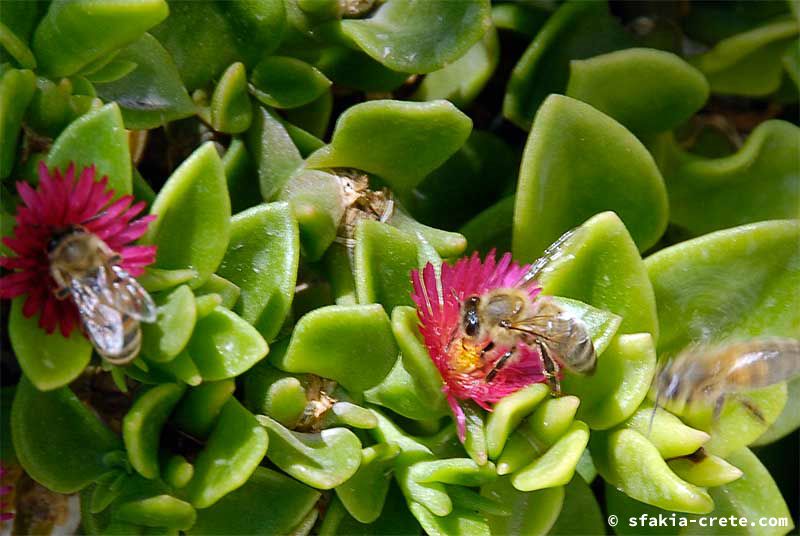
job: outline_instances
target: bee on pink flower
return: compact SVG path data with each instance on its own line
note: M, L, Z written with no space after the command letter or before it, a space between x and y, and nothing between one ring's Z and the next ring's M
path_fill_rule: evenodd
M573 235L571 230L551 246L542 257L530 265L521 266L512 261L510 252L496 261L493 250L482 263L476 252L471 258L462 258L452 266L443 263L439 276L430 262L421 272L412 271L413 297L420 320L420 330L431 357L445 383L443 389L457 422L459 437L464 442L466 417L458 401L471 400L491 412L491 404L533 383L548 382L556 395L560 395L561 368L580 374L593 374L596 363L596 354L590 336L582 323L565 312L550 299L540 296L539 276L562 252L564 243Z
M26 295L21 311L28 318L39 312L39 325L49 334L59 327L62 335L66 338L79 323L99 353L109 361L122 365L137 356L141 342L140 321L153 322L156 317L156 308L151 298L135 279L155 258L156 246L131 244L145 233L153 215L136 218L145 208L145 202L135 202L130 194L115 199L115 191L107 189L108 177L96 182L94 166L84 169L77 177L74 164L63 174L57 169L52 174L42 162L39 167L39 184L37 190L26 182L17 182L17 189L24 204L18 208L13 236L4 237L2 242L17 255L0 257L0 266L12 272L0 278L0 298L9 299Z

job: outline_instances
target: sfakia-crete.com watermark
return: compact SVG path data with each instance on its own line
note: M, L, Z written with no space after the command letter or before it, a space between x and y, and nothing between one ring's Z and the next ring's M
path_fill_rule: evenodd
M762 517L754 519L738 516L693 516L689 517L676 514L650 514L644 513L637 516L619 518L619 516L612 514L607 517L608 526L614 527L623 522L630 528L684 527L697 526L707 528L766 527L775 528L779 527L786 528L791 526L791 521L786 517Z

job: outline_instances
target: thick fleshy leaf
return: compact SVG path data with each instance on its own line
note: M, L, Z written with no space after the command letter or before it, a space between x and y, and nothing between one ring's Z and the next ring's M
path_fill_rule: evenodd
M281 473L259 466L248 480L239 488L226 495L211 507L198 511L197 522L187 533L193 535L220 534L239 535L250 535L259 533L272 534L295 534L294 530L314 507L321 494Z
M113 518L117 521L150 527L184 530L188 529L195 523L196 513L192 505L182 500L167 494L158 495L125 501L114 507Z
M235 214L260 203L262 199L260 194L258 177L254 162L243 140L235 137L226 150L222 160L227 180L233 213Z
M230 398L223 407L206 445L197 458L195 465L194 477L187 487L186 492L192 504L197 508L208 508L229 493L245 484L259 465L267 451L269 439L266 431L259 426L254 416L234 398Z
M36 78L32 72L28 70L8 69L0 79L0 179L5 179L11 172L16 159L17 143L21 128L24 114L34 95L36 87Z
M691 344L719 342L729 338L769 335L799 337L800 310L792 296L800 283L800 253L796 245L800 239L800 225L797 221L781 220L750 224L709 234L665 249L647 258L645 262L655 293L661 333L658 343L659 353L674 355Z
M649 333L619 335L614 339L608 349L598 359L596 372L591 376L583 376L567 373L562 383L565 392L579 396L581 403L578 412L578 418L585 421L594 429L607 429L623 421L633 414L645 398L649 390L656 367L656 355L654 341Z
M482 486L480 491L482 495L510 507L512 512L511 516L501 516L487 515L493 534L498 536L508 534L548 534L551 527L558 517L564 501L564 487L558 487L540 490L533 492L522 492L512 486L510 477L501 477L493 482Z
M194 290L196 297L200 297L204 295L213 293L219 295L222 299L221 306L228 309L232 309L237 302L240 296L241 290L238 286L226 279L216 274L211 274L208 280L200 287Z
M80 401L68 387L46 392L38 391L30 381L23 376L18 385L11 413L11 430L14 447L19 463L31 477L51 490L61 493L73 493L85 487L108 470L102 460L106 454L122 447L122 443L117 436L100 421L95 414Z
M553 9L553 5L537 2L535 3L509 3L497 4L492 6L492 20L495 27L500 30L509 30L520 34L528 38L533 39L552 13Z
M305 258L310 261L316 261L321 257L335 239L344 211L341 183L337 177L324 171L303 169L291 177L278 198L290 202L295 217L298 223L301 246Z
M662 177L650 153L628 130L608 116L586 104L568 97L552 94L542 105L537 114L525 148L516 198L513 242L515 254L523 260L532 259L563 233L599 212L613 209L622 220L641 251L646 250L657 242L667 226L667 194Z
M520 491L530 491L566 485L573 477L579 459L589 440L589 427L581 421L574 421L564 435L543 454L537 458L529 465L513 473L511 480L513 486Z
M96 84L98 95L109 101L116 101L121 108L126 127L132 129L148 129L158 127L169 121L187 117L196 112L196 106L189 96L179 76L172 58L160 43L151 34L146 34L122 50L116 57L116 61L127 61L137 66L125 76L111 82Z
M38 325L38 317L26 318L22 313L24 297L20 297L13 300L8 322L8 333L15 356L25 376L40 390L50 390L65 386L77 378L89 363L92 353L92 345L79 330L74 330L68 338L63 337L59 331L48 335Z
M516 183L519 163L517 156L508 144L498 136L487 131L473 130L465 144L443 164L426 177L417 187L409 200L409 209L416 219L438 228L453 230L473 217L478 211L489 207Z
M632 39L623 29L618 21L609 14L607 2L570 1L563 4L550 18L528 47L512 72L503 104L503 116L522 128L529 129L538 108L550 93L563 93L569 77L569 60L589 57L623 48L628 48L632 43Z
M411 287L409 275L412 269L418 268L417 243L414 237L383 223L366 220L358 224L355 235L356 243L354 255L354 264L356 295L359 303L380 303L389 313L397 305L414 306L410 297Z
M543 384L534 384L505 397L495 405L486 422L487 448L489 457L494 460L499 456L511 432L530 414L549 392L549 388Z
M237 0L194 3L174 2L170 4L170 16L161 24L153 29L153 33L175 59L181 77L190 91L204 86L220 75L232 62L241 61L250 66L272 52L281 41L286 24L285 2L252 2Z
M330 87L331 83L319 70L299 59L283 56L271 56L265 58L256 65L251 75L252 92L257 99L266 105L284 109L296 108L312 102L319 97Z
M668 460L669 467L681 478L693 484L703 487L715 487L724 485L736 480L742 476L742 471L721 458L713 455L704 455L699 460L692 456L677 458Z
M261 195L264 200L272 200L282 189L291 176L302 165L302 157L283 124L264 107L258 106L254 111L253 125L248 132L246 139L247 147L255 162L257 167Z
M174 358L184 349L192 334L197 316L195 298L190 288L186 285L182 285L165 296L157 298L158 310L158 316L155 323L142 324L142 352L150 360L160 362L168 361Z
M391 472L395 459L400 451L399 447L390 443L381 443L362 449L361 463L355 474L344 483L336 488L336 494L351 516L361 523L370 523L378 519L383 509L391 480Z
M414 73L428 73L439 69L461 57L484 33L490 25L490 6L488 0L466 0L458 2L430 2L423 0L394 0L384 4L369 18L358 20L346 20L341 22L341 32L375 60L393 70Z
M210 434L217 419L225 405L232 396L235 389L235 382L231 379L214 382L206 382L187 391L173 412L171 420L179 428L196 438L205 439Z
M299 259L299 236L296 222L287 203L261 204L234 216L231 221L231 235L227 250L218 271L220 275L238 286L241 291L235 310L244 319L256 327L267 341L273 340L284 322L293 299Z
M267 361L262 361L244 375L244 390L246 405L254 412L267 415L288 428L293 428L302 416L308 403L305 387L297 377L281 371L273 367Z
M368 92L384 92L394 90L402 85L409 77L409 73L395 71L388 68L361 51L339 46L332 46L322 50L319 57L315 62L315 66L337 85Z
M593 459L599 472L605 480L635 499L657 507L678 512L706 514L713 510L714 502L705 490L680 479L667 465L654 445L642 435L632 429L623 429L610 433L593 433L590 447Z
M427 74L420 85L412 96L413 100L426 101L441 99L445 99L462 108L468 106L478 95L490 79L499 61L499 45L496 30L491 25L479 41L455 61L434 72Z
M595 216L582 225L573 237L564 244L562 253L542 275L541 280L545 294L575 299L599 309L609 311L623 318L618 329L619 334L645 332L651 333L655 342L658 335L658 319L656 315L656 302L648 274L634 243L623 223L615 214L608 212Z
M588 486L579 476L575 476L564 488L565 492L563 506L556 522L550 529L550 535L602 534L605 530L605 518L592 491Z
M436 536L490 536L491 532L487 520L480 513L464 508L457 507L444 516L437 516L422 504L417 502L411 502L409 506L410 510L422 527L426 534Z
M146 31L166 18L170 10L164 0L146 0L132 4L123 4L107 0L56 0L50 4L47 13L37 26L33 39L33 47L40 69L52 77L68 76L77 72L88 64L141 37Z
M240 61L231 65L222 76L213 93L210 107L212 127L218 131L233 134L243 132L249 128L252 118L252 107L247 90L247 79L245 66Z
M768 430L755 441L752 445L759 446L770 444L782 438L800 427L800 405L790 402L796 400L800 397L800 378L796 378L787 384L787 401L781 414L772 424Z
M143 393L139 396L123 419L122 428L122 433L131 466L145 478L154 479L158 477L160 473L158 457L159 442L162 428L171 412L182 396L185 388L178 384L165 383L152 388Z
M190 463L181 455L172 455L167 461L162 471L162 477L167 484L177 489L184 488L192 478L194 474L194 466Z
M267 416L259 416L258 421L268 432L271 446L267 454L269 460L293 477L308 485L320 489L331 489L342 484L355 474L361 462L361 444L358 438L347 428L329 428L317 433L305 433L293 432Z
M363 391L377 384L387 375L395 361L398 353L388 316L380 305L334 306L319 308L303 316L295 326L288 348L284 354L271 357L270 361L277 367L288 372L308 372L335 380L345 388L355 393Z
M418 103L389 100L378 100L352 106L338 118L331 143L311 155L305 165L314 168L334 168L339 167L354 168L379 175L399 196L407 193L431 171L439 166L465 142L471 129L471 120L446 100Z
M708 78L713 93L752 96L764 96L776 91L780 86L783 69L781 54L800 30L799 21L783 19L773 22L720 41L709 51L691 60Z
M208 315L198 320L194 333L187 347L189 353L205 381L215 381L237 376L247 370L267 355L269 349L266 342L256 329L234 313L222 307L218 306Z
M485 254L492 249L499 251L511 251L512 231L516 200L515 196L511 195L501 200L477 215L466 223L459 231L466 239L471 249Z
M582 60L570 61L570 76L565 95L584 101L613 118L633 132L638 133L658 132L672 129L688 119L703 106L708 96L709 88L704 76L696 69L674 54L654 49L630 48Z
M47 157L47 166L65 169L73 161L78 169L92 165L96 167L97 178L109 176L108 187L112 189L120 196L132 193L132 168L127 136L120 111L116 104L112 103L97 110L87 113L69 125L55 141Z
M644 404L624 423L624 426L635 430L646 437L656 447L663 458L668 459L691 455L706 443L710 436L703 431L694 429L686 425L676 416L661 408L657 409L654 416L652 405ZM652 417L652 426L650 422Z
M199 148L176 169L162 188L151 208L151 212L159 217L151 223L143 241L159 246L156 267L168 269L192 268L198 273L191 286L196 287L202 285L217 268L222 260L229 240L231 211L225 176L220 159L213 144L209 142Z
M734 154L720 158L703 158L682 151L669 139L665 161L660 162L668 188L670 207L670 221L694 235L698 235L747 223L800 216L800 169L797 164L797 147L800 142L800 128L785 121L771 120L762 123L754 129L740 149Z

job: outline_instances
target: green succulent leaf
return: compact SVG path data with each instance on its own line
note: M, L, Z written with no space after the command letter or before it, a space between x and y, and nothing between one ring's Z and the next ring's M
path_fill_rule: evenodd
M550 529L550 533L558 535L573 534L602 534L605 529L605 518L591 489L579 476L575 476L564 488L564 499L561 511L555 523ZM615 511L608 509L609 512Z
M241 487L226 495L213 505L198 512L197 521L187 532L192 535L215 534L250 535L262 532L269 534L296 534L295 529L314 507L320 496L319 492L302 484L283 474L264 467L257 467L255 471ZM241 514L248 511L248 515Z
M14 447L20 465L36 481L59 493L73 493L85 487L109 470L103 462L106 453L122 448L121 440L98 419L96 415L80 401L70 389L65 387L50 391L39 391L24 375L18 384L11 412L11 430ZM44 421L48 426L41 426Z
M563 505L565 495L563 487L556 487L529 492L521 492L512 485L510 477L501 477L496 480L481 487L481 495L492 499L496 502L508 506L513 513L509 516L487 515L492 532L496 536L519 532L519 534L547 534L558 517Z
M729 463L722 458L712 455L705 455L699 461L690 456L667 460L669 467L681 478L695 485L710 488L724 485L736 480L742 476L742 471Z
M748 223L776 219L800 217L800 172L796 163L796 148L800 142L800 128L785 121L771 120L762 123L754 129L740 149L734 154L718 158L704 158L681 151L670 140L666 149L669 154L661 164L668 189L670 206L670 221L695 236Z
M570 61L570 76L565 95L581 100L613 118L633 132L638 133L658 132L672 129L688 119L704 105L709 93L708 83L702 73L672 53L648 48L630 48L582 60Z
M494 27L490 26L479 41L475 44L458 59L439 70L427 74L420 85L412 96L412 100L427 101L439 99L445 99L462 108L468 106L478 95L488 82L499 62L499 45L497 33Z
M486 422L487 448L488 454L491 459L497 459L501 452L510 434L539 404L549 393L549 388L544 384L534 384L505 397L495 405Z
M195 509L188 503L171 495L161 494L154 496L131 500L122 503L115 507L113 514L115 520L147 527L187 530L194 525L196 518Z
M9 69L0 75L0 179L5 179L10 175L16 159L17 144L25 111L33 98L36 87L36 77L30 70L24 70Z
M622 220L641 251L645 250L656 243L666 228L668 211L666 190L660 173L650 153L629 131L608 116L586 104L568 97L552 94L542 105L537 114L523 154L514 215L513 249L518 257L528 260L539 254L564 232L603 210L614 210Z
M10 341L18 362L25 376L40 390L51 390L67 385L81 374L90 361L92 353L92 345L80 331L75 329L67 339L59 332L47 335L38 324L38 317L27 318L22 314L24 298L20 297L13 300L8 322L8 330Z
M484 33L490 25L490 4L488 0L467 0L460 2L428 2L421 0L392 0L384 4L369 18L358 20L345 20L340 23L340 32L375 60L396 71L415 73L426 73L438 70L463 56L468 50Z
M232 62L241 61L250 66L273 51L282 40L286 24L285 2L250 2L237 0L206 2L197 5L178 2L170 2L170 16L161 24L153 29L153 33L175 59L181 77L190 91L204 86L220 75Z
M245 484L259 465L268 449L269 438L265 430L259 426L255 417L234 398L229 398L222 409L206 444L196 460L194 476L185 489L190 501L197 509L208 508L229 493Z
M332 489L348 481L357 471L361 462L361 444L357 436L345 428L329 428L317 433L308 433L292 432L276 421L266 416L258 416L258 421L269 434L271 447L267 453L268 459L287 473L307 485L320 489Z
M589 440L589 427L581 421L574 421L565 434L543 454L528 465L513 473L511 480L512 486L521 491L530 491L566 485L573 477L579 459Z
M181 455L172 455L167 461L162 471L164 481L174 488L179 489L185 487L193 477L194 473L194 466L190 463Z
M563 246L562 252L541 277L543 292L548 295L570 298L615 314L623 318L618 328L618 334L649 332L656 341L659 331L659 319L656 314L656 301L647 270L630 235L621 220L613 213L608 212L599 214L585 222Z
M426 534L433 536L490 536L491 532L487 521L484 516L474 511L464 508L454 508L450 513L443 516L436 515L422 504L417 502L411 502L409 506L410 510L422 527Z
M585 2L573 0L562 4L536 35L512 71L503 104L503 116L522 128L529 128L540 106L550 93L563 93L568 81L570 60L585 58L631 46L632 40L615 18L609 14L607 2Z
M165 0L147 0L133 4L122 4L108 0L57 0L49 4L47 12L36 28L33 38L33 50L41 70L53 77L67 76L75 73L92 62L134 41L168 16L169 9Z
M296 222L287 203L262 204L235 215L231 221L231 234L227 250L218 270L220 275L239 287L240 295L235 310L245 320L254 325L267 341L271 341L276 337L288 313L294 294L299 258L299 236Z
M195 297L188 285L182 285L164 296L155 299L158 306L158 314L156 322L142 324L142 352L150 360L158 362L164 362L172 360L185 348L192 334L197 316Z
M234 377L244 372L266 356L269 350L267 343L257 330L236 314L222 307L218 306L208 315L198 320L192 337L186 349L199 370L204 380L216 381Z
M232 309L237 302L241 293L241 289L236 285L230 281L216 274L211 274L208 280L201 286L194 290L195 296L198 298L208 294L218 294L222 299L221 306L228 309Z
M232 64L223 74L213 93L210 107L211 117L211 123L214 130L231 134L241 133L247 130L252 120L252 106L247 91L247 78L245 66L240 61Z
M244 377L245 398L247 406L255 412L267 415L286 427L293 428L302 416L308 402L305 387L297 377L281 371L271 366L268 362L262 361L250 370Z
M620 423L633 414L647 396L656 368L656 355L654 341L649 333L619 335L613 339L608 349L598 358L596 372L591 376L581 376L567 372L563 381L563 390L579 397L581 401L578 411L578 418L584 420L594 429L607 429Z
M414 187L431 171L439 166L465 142L471 129L471 120L446 100L418 103L389 100L379 100L359 104L348 109L338 118L331 143L311 155L305 164L312 168L354 168L379 175L397 193L402 196Z
M185 387L178 384L165 383L147 390L139 396L123 419L122 428L123 438L131 466L145 478L154 479L160 475L158 456L159 442L162 429L173 409L183 394Z
M362 449L361 463L355 474L345 482L336 488L336 495L351 516L361 523L371 523L378 519L383 511L390 485L394 461L401 450L394 444L380 443L375 445Z
M172 59L162 45L151 34L146 34L125 48L116 56L115 61L135 64L136 67L123 77L109 82L95 84L99 97L109 101L116 101L121 108L126 127L130 129L144 129L155 128L173 120L179 119L193 115L197 110L195 103L191 100L182 82Z
M337 85L368 92L382 92L394 90L402 85L409 77L409 73L395 71L386 67L360 50L355 50L341 46L330 46L321 51L319 57L315 62L315 66Z
M593 434L590 449L598 471L606 481L619 489L632 498L657 507L678 512L705 514L710 513L714 508L714 502L705 490L681 479L670 469L655 446L639 433L630 429L622 429L614 432Z
M295 58L283 56L270 56L260 61L255 67L251 75L251 90L256 98L264 104L278 108L285 109L295 108L308 104L321 96L330 87L331 83L320 71L307 63Z
M77 174L82 167L95 165L97 179L104 176L109 176L108 187L120 195L130 194L132 190L132 169L127 137L119 107L112 103L86 114L69 125L54 142L46 161L49 167L57 167L65 170L70 163L75 162Z
M392 333L389 319L382 307L377 305L333 306L319 308L303 316L294 328L286 353L272 357L271 362L280 369L290 372L310 372L336 381L351 392L361 392L377 384L388 374L398 355L398 350ZM364 333L369 333L369 337L364 337Z
M232 396L235 389L235 381L230 379L213 382L207 382L189 389L180 401L171 416L171 421L179 428L194 437L203 439L209 436L220 413Z
M220 159L213 144L209 142L201 146L175 170L159 193L151 208L151 213L159 216L151 225L142 241L157 245L159 250L155 267L169 269L193 269L198 273L190 286L197 287L202 285L217 268L222 260L228 243L230 231L230 204L224 172Z
M707 442L710 437L707 433L690 427L685 424L676 416L661 408L657 409L653 416L653 406L649 404L644 404L622 425L636 431L645 436L658 450L664 459L678 458L683 456L687 456L695 452Z
M273 200L282 189L292 175L303 163L301 155L283 124L265 108L258 106L255 111L255 115L252 126L248 132L246 139L247 147L257 166L259 183L261 195L264 200Z
M764 96L776 91L780 86L783 70L781 55L789 43L800 31L800 23L795 20L783 20L776 21L730 37L719 42L709 51L692 59L692 62L707 76L713 93L753 96Z

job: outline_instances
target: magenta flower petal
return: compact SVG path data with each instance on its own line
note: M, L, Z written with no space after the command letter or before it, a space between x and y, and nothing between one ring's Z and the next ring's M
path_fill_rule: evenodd
M156 246L132 246L131 243L141 237L155 216L146 216L134 219L146 207L142 202L135 203L132 195L123 196L112 202L116 192L107 188L107 176L97 182L95 167L84 168L79 174L72 163L63 175L58 169L49 170L42 162L39 167L39 186L35 189L25 182L17 182L17 189L24 205L18 207L13 235L2 240L17 256L0 257L0 266L12 272L0 278L0 298L8 299L27 295L22 310L24 316L29 317L39 313L39 325L50 334L58 328L66 338L79 323L78 312L72 300L58 300L53 293L56 287L50 272L47 246L55 232L70 225L79 225L104 240L108 246L122 257L121 267L134 276L141 275L145 267L155 261Z
M492 404L528 385L546 381L541 358L538 351L522 342L516 344L516 355L513 361L498 370L491 379L487 379L495 364L508 349L498 345L485 353L471 345L462 344L465 336L461 326L461 305L466 298L502 288L514 288L530 268L529 264L522 267L513 261L509 252L496 261L493 250L482 262L476 252L470 257L462 258L453 265L443 264L438 279L434 266L428 263L421 272L415 270L410 274L413 288L412 299L416 305L420 323L419 328L431 358L444 380L443 390L455 417L460 440L464 441L466 417L459 402L471 400L483 408L491 411ZM535 300L541 290L536 284L529 284L524 287L531 299Z

